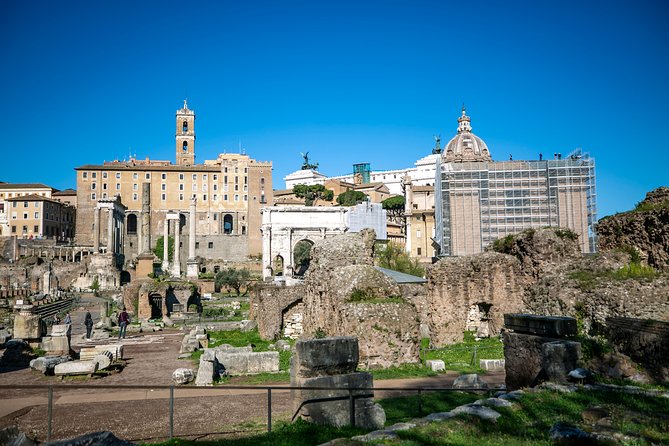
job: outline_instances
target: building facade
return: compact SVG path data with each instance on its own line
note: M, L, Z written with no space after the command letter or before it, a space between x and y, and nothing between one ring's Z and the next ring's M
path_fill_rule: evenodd
M75 207L69 203L69 199L62 202L57 190L40 183L0 183L0 236L17 236L21 238L50 238L60 241L73 240L75 232L76 212Z
M179 230L185 236L195 231L197 240L196 255L206 259L224 259L243 261L262 252L261 220L260 207L272 202L272 163L253 160L247 154L221 154L215 159L195 164L195 114L184 101L184 107L176 112L175 165L168 161L132 158L127 161L112 161L97 165L86 165L76 168L78 219L77 243L93 244L92 222L93 211L98 200L113 198L118 195L126 208L124 247L126 258L131 258L139 254L141 233L143 184L150 183L150 246L154 247L157 239L162 236L168 213L179 218ZM196 213L194 231L188 222L192 197L196 198ZM188 240L180 242L181 259L185 262Z
M582 253L593 253L596 249L594 226L596 219L595 160L579 150L564 158L557 153L552 160L494 162L485 142L472 133L471 122L464 109L458 120L458 133L445 147L437 168L435 197L436 209L436 239L441 256L459 256L479 253L494 240L531 228L550 227L562 227L571 229L578 234Z

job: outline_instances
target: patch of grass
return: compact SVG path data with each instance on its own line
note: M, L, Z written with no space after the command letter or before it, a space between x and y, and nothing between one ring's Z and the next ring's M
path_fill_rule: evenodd
M579 237L578 234L571 230L566 228L557 228L553 230L555 231L554 232L558 237L562 239L566 239L574 241L577 241Z
M154 444L165 446L293 446L298 444L303 445L316 445L324 443L336 438L349 437L363 434L368 431L362 429L347 427L338 428L314 424L299 420L294 423L280 422L274 423L272 432L243 438L211 440L207 441L197 440L173 439L166 442Z
M669 200L662 201L664 202L654 204L643 201L636 204L634 211L637 212L645 212L662 209L669 208Z
M444 412L449 411L461 405L469 404L485 396L475 394L457 391L435 391L422 393L420 399L421 410L419 413L419 399L417 395L388 398L379 400L379 404L383 407L386 413L386 425L391 425L395 423L408 421L412 419L432 413Z
M403 364L399 366L375 370L370 370L373 376L374 380L396 379L418 377L423 377L436 376L439 374L419 364Z
M654 268L637 263L631 262L630 264L622 267L613 273L612 277L618 280L639 279L653 279L659 274Z
M590 291L596 288L598 281L598 275L592 271L586 270L577 270L569 273L569 279L577 281L577 286L583 291Z
M510 234L502 238L494 240L492 244L492 249L497 252L505 254L510 254L514 245L514 235Z
M486 373L479 366L479 359L504 359L503 345L498 337L486 338L476 341L473 333L469 332L465 332L464 338L463 342L443 347L438 349L424 350L423 356L425 360L430 359L439 359L444 361L447 370L452 370L464 373ZM474 349L476 346L476 360L474 363Z

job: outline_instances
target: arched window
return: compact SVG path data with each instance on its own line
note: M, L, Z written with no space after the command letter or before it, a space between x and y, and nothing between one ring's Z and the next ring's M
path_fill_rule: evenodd
M227 213L224 217L223 222L223 230L224 234L231 234L233 230L233 219L232 215L228 214Z
M183 122L182 131L183 133L187 133L188 131L188 123L185 119Z
M188 142L186 141L184 141L182 147L183 151L186 152L188 151Z
M126 229L127 227L127 234L137 234L137 216L134 214L129 214L127 218Z

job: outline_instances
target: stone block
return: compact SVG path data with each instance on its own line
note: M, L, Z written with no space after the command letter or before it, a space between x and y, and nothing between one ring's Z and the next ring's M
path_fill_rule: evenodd
M426 360L426 365L430 370L435 371L441 371L445 370L445 364L443 360Z
M26 314L21 312L15 316L14 321L14 331L13 329L14 338L21 339L35 339L40 338L44 334L40 316L35 314Z
M93 360L95 357L104 352L110 352L112 356L112 361L116 361L123 358L123 344L110 344L108 345L100 345L89 347L82 347L80 351L79 358L81 360Z
M321 339L301 340L296 343L295 350L292 361L291 373L296 373L296 376L309 377L354 373L359 360L358 339L354 337L330 337Z
M517 333L531 334L539 336L555 337L559 338L562 337L577 335L577 327L576 320L570 317L552 316L543 316L528 314L504 314L504 321L505 328L510 329Z
M479 366L482 370L487 371L505 371L505 360L501 359L481 359L479 362Z
M213 386L213 383L215 367L213 362L204 360L201 356L195 383L196 386Z
M61 336L68 336L68 338L71 334L71 324L60 324L56 325L52 325L51 330L51 335L52 337Z
M71 361L71 357L67 356L43 356L30 361L30 365L31 369L38 371L46 375L53 375L55 366L64 362Z
M252 352L252 347L250 346L238 347L234 347L231 345L227 344L223 344L216 347L215 348L216 351L227 352L233 352L237 353L246 352Z
M186 368L178 368L173 372L172 376L172 380L177 384L187 384L193 380L195 376L194 372L190 369Z
M558 341L558 339L504 331L503 338L505 361L505 381L508 390L515 390L526 387L532 387L540 383L542 379L541 371L542 367L541 349L543 344L554 341Z
M581 357L581 344L577 342L560 340L544 343L541 347L542 370L546 380L558 383L567 383L569 372L578 367Z
M384 426L386 417L382 408L377 404L373 402L373 379L371 374L366 372L359 372L350 374L291 379L291 386L303 387L299 390L292 390L293 412L299 412L299 416L307 421L323 425L342 426L350 425L350 415L349 388L353 388L355 420L356 427L368 429L379 429ZM329 390L311 390L304 387L331 387L336 388Z
M70 339L66 336L54 336L50 337L46 337L42 338L42 342L40 344L40 348L51 354L56 355L67 355L70 351Z
M71 361L62 363L55 366L54 371L55 375L71 375L92 374L97 371L97 363L94 361Z
M455 379L452 386L453 388L476 389L488 389L489 387L487 383L483 380L476 374L467 374L459 376Z
M275 351L271 352L236 352L216 351L216 360L223 366L226 374L233 375L237 375L254 374L266 372L279 372L279 353Z

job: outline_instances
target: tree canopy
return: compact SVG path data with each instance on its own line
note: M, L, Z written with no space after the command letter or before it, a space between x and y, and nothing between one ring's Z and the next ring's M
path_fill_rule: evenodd
M334 195L333 191L327 189L321 184L310 185L298 184L293 187L293 192L297 198L305 198L305 206L313 206L315 200L322 199L322 200L331 201Z
M348 190L337 197L336 201L339 205L344 206L352 206L367 199L367 195L362 192L353 190Z
M161 236L156 239L156 245L153 251L158 258L159 259L163 259L164 249L164 238L165 237ZM174 248L174 239L172 236L168 236L168 258L173 258Z
M410 258L401 245L391 242L389 242L384 249L375 249L378 266L416 276L423 277L425 273L424 269L419 264L417 260Z
M233 288L238 296L242 295L241 291L244 287L244 291L243 295L246 295L249 289L249 286L252 280L250 271L245 268L240 269L232 268L226 268L217 273L215 280L216 287L221 288L225 287L228 291Z
M400 223L404 217L405 207L405 198L402 196L394 196L382 201L382 207L387 211L387 215L390 220Z

